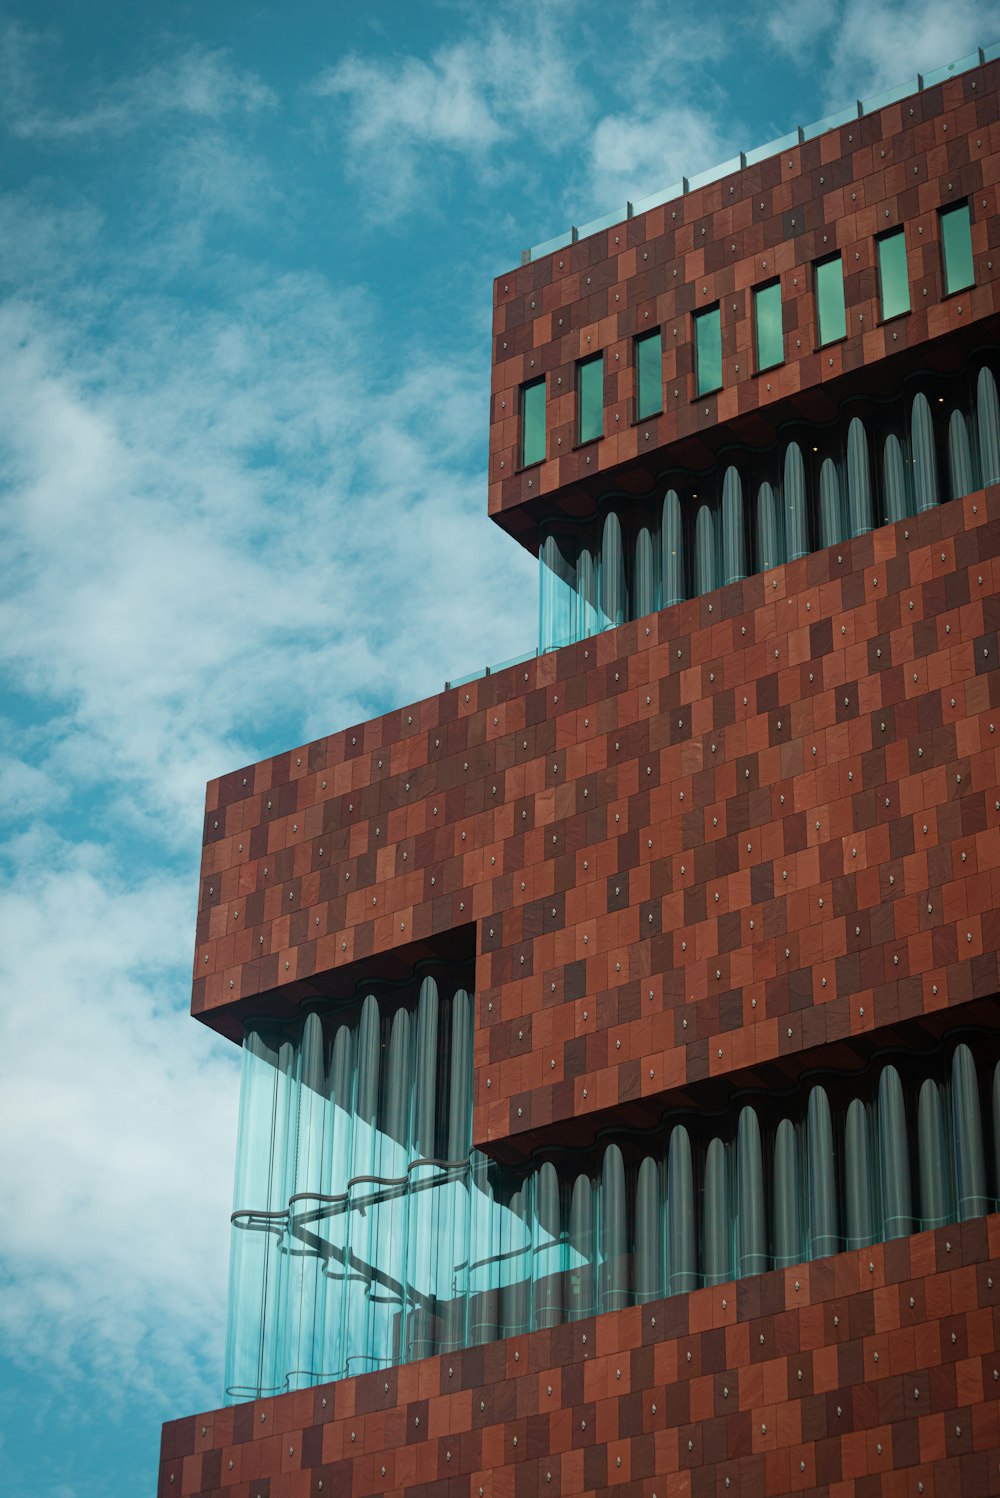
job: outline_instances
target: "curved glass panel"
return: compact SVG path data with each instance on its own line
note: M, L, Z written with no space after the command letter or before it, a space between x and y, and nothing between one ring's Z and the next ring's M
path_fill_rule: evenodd
M577 638L581 639L589 637L598 631L600 620L599 591L599 570L594 551L586 546L582 546L577 558Z
M948 457L951 497L955 499L963 497L977 487L973 476L972 457L966 420L962 412L956 409L952 411L949 421L948 434Z
M668 1294L682 1293L695 1288L697 1284L696 1236L692 1152L689 1133L683 1125L676 1125L670 1134L667 1167Z
M568 1320L580 1320L595 1314L597 1307L594 1270L594 1218L592 1182L587 1174L578 1174L573 1184L570 1209L567 1268L566 1307Z
M909 1139L923 1224L932 1225L980 1215L994 1208L995 1145L984 1147L991 1100L976 1075L975 1046L963 1040L949 1057L944 1043L929 1060L910 1050L898 1068L838 1075L776 1095L762 1090L709 1116L692 1104L665 1138L654 1130L607 1140L602 1152L559 1149L535 1167L498 1164L471 1148L472 997L462 988L442 989L429 978L360 998L348 1008L316 1002L298 1018L249 1025L244 1041L227 1350L228 1398L254 1398L597 1314L838 1251L841 1209L850 1249L914 1230ZM978 1031L992 1076L994 1129L1000 1132L1000 1067L992 1068L1000 1040L986 1028Z
M615 1144L610 1144L605 1151L602 1174L601 1209L601 1261L600 1280L601 1286L600 1307L602 1311L623 1309L628 1303L628 1256L626 1232L626 1204L624 1164L620 1148Z
M895 1066L887 1065L881 1074L878 1091L879 1170L881 1185L883 1235L887 1240L907 1235L913 1231L913 1222L908 1141L904 1100L900 1079Z
M846 1249L854 1249L867 1246L876 1240L873 1184L875 1179L867 1109L863 1101L856 1098L851 1101L847 1111L845 1137L845 1179Z
M816 1086L810 1091L807 1119L810 1245L812 1258L818 1258L837 1253L840 1248L837 1203L837 1176L834 1150L832 1118L828 1096L823 1086Z
M671 489L663 497L660 535L661 545L661 569L663 606L668 607L683 601L686 597L684 571L683 523L679 496L676 491Z
M730 1278L730 1233L726 1147L721 1139L713 1138L709 1144L706 1156L703 1195L703 1217L702 1250L704 1284L709 1285L721 1283Z
M802 1224L798 1142L794 1124L787 1118L779 1122L774 1145L774 1198L773 1255L775 1267L785 1267L802 1261Z
M823 548L836 544L844 539L845 533L839 475L835 461L827 456L820 465L819 484L819 517L820 543Z
M743 491L740 475L735 466L729 466L724 476L722 496L722 523L723 583L727 585L744 579L747 575L744 518Z
M952 1122L955 1156L955 1170L957 1189L957 1215L959 1220L966 1220L990 1212L990 1203L987 1196L979 1086L974 1058L968 1045L962 1043L957 1047L952 1060L951 1089Z
M848 498L851 537L858 537L871 531L873 527L873 513L867 436L863 422L857 416L851 420L848 430L847 454Z
M636 535L633 598L633 615L637 618L641 618L656 611L659 606L654 543L649 528L641 525Z
M553 1162L545 1162L535 1176L534 1260L532 1274L534 1289L534 1326L544 1328L560 1324L563 1319L563 1278L564 1256L560 1228L560 1192L558 1175Z
M762 1149L759 1124L755 1110L747 1104L740 1112L737 1136L738 1274L745 1276L764 1272L769 1266L767 1248Z
M699 505L695 520L694 555L694 573L695 595L700 596L715 589L718 585L717 550L715 519L711 505L706 501Z
M771 483L765 480L758 486L756 508L757 557L759 570L765 571L782 564L785 560L785 554L782 510L775 490Z
M914 398L911 406L910 439L911 467L916 509L918 513L934 507L938 502L938 489L933 425L929 402L923 393L918 393Z
M983 365L978 374L976 404L981 474L981 481L984 486L1000 482L1000 407L995 379L991 370Z
M883 451L883 486L885 517L886 523L893 523L905 517L909 512L906 476L906 467L899 438L892 432L886 436Z
M602 628L611 628L622 624L626 618L626 592L624 558L621 527L617 513L609 511L604 521L601 558L600 593L601 598Z
M794 561L808 554L809 548L804 465L799 444L792 442L786 447L783 476L785 533L788 561Z
M664 1292L662 1221L660 1198L659 1169L653 1157L645 1156L640 1164L636 1187L635 1232L635 1302L641 1304L660 1298Z
M571 536L549 534L542 543L540 558L539 650L545 651L572 641L576 634L576 543Z
M918 1147L921 1217L921 1226L925 1228L939 1227L949 1220L944 1143L944 1131L940 1094L936 1081L927 1078L921 1085L918 1101Z

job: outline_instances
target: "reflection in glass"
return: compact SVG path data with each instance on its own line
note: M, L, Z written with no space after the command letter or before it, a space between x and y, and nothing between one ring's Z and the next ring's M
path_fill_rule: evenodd
M846 530L838 469L833 457L825 457L820 465L819 482L819 516L820 546L827 547L846 539Z
M976 408L979 437L979 448L982 485L1000 482L1000 405L995 378L990 368L984 365L979 372L977 380Z
M804 464L801 451L798 443L792 442L786 447L783 479L785 532L788 561L793 561L802 558L809 552Z
M603 354L599 354L578 364L578 440L581 444L599 438L603 433L603 375L604 361Z
M522 423L522 441L521 464L525 467L544 460L545 454L545 376L522 387L521 411Z
M635 339L636 387L636 419L641 420L659 412L662 407L662 387L661 378L662 362L661 333L657 331Z
M822 345L844 338L846 334L846 322L841 258L839 254L815 264L815 289L817 316L818 342Z
M878 239L877 245L882 320L886 320L910 311L910 300L904 230L901 228Z
M747 576L745 534L742 484L739 472L733 465L726 469L723 483L722 502L722 523L723 585L743 580Z
M886 436L883 451L883 484L885 519L888 524L903 519L909 512L906 479L906 470L901 443L895 434L890 433Z
M934 507L938 502L935 448L932 417L929 402L921 391L914 396L911 408L910 437L910 452L916 510L922 512Z
M957 409L952 411L949 421L948 432L948 461L951 496L954 500L963 497L977 487L973 476L972 457L966 420L962 412Z
M873 526L872 498L867 437L863 423L857 416L850 421L848 430L847 455L848 505L851 536L856 538L871 531Z
M971 240L970 209L967 202L941 211L939 215L945 292L949 294L970 287L974 281L974 270Z
M696 388L699 396L722 388L721 318L719 305L695 315Z
M784 358L781 291L779 282L775 281L769 285L754 290L754 327L755 331L757 370L762 371L782 363Z
M663 498L661 528L661 557L663 606L668 607L683 601L686 596L684 582L683 530L680 499L675 489L668 489Z
M982 1215L996 1206L996 1145L984 1143L992 1078L994 1128L1000 1131L1000 1068L984 1060L980 1083L975 1044L962 1043L935 1058L905 1057L906 1083L891 1062L860 1076L832 1074L779 1095L759 1090L706 1114L703 1106L685 1108L662 1127L547 1152L517 1167L500 1165L471 1147L472 1001L467 991L426 978L405 997L367 993L350 1006L314 1006L297 1019L249 1024L244 1043L230 1286L227 1398L256 1398L637 1304L913 1231L909 1119L913 1120L913 1184L925 1225Z

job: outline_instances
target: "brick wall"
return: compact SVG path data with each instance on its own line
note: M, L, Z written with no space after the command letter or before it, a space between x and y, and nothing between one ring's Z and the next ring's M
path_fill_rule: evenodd
M161 1498L356 1498L379 1494L413 1498L533 1498L540 1494L617 1494L624 1498L762 1498L793 1493L859 1498L881 1495L980 1498L1000 1492L1000 1217L995 1216L863 1250L318 1388L174 1421L164 1427L158 1491Z
M264 762L209 785L195 968L193 1012L231 1033L242 1004L266 1011L314 992L350 992L367 963L386 964L476 924L475 1141L518 1152L555 1123L638 1102L653 1114L673 1089L997 992L1000 909L1000 672L1000 489L993 488Z
M785 418L805 393L890 356L898 357L1000 310L1000 108L1000 61L965 73L499 277L494 284L494 331L489 466L489 514L534 550L538 517L558 511L588 512L618 470L627 469L629 492L652 480L667 448L697 468L710 462L710 452L693 438L709 437L720 424L735 439ZM937 209L964 197L970 199L976 286L944 297ZM905 224L912 312L881 324L875 234ZM786 363L759 376L754 373L751 287L781 279ZM817 348L812 266L816 258L842 253L848 337L828 347ZM664 395L663 414L633 423L633 336L662 328ZM695 399L692 313L719 302L722 310L723 390ZM541 465L519 472L519 391L522 383L544 374L548 381L548 455ZM604 438L577 448L575 361L605 351Z

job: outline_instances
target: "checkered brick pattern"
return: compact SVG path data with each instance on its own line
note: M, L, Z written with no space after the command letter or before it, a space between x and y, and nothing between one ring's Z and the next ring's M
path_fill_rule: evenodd
M164 1427L158 1493L161 1498L532 1498L538 1495L612 1495L623 1498L772 1498L794 1493L820 1498L983 1498L1000 1492L1000 1336L1000 1217L992 1217L867 1249L310 1390L179 1420Z

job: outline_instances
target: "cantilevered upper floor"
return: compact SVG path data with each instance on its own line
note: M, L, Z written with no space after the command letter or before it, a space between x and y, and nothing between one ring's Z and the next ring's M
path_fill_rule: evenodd
M855 105L820 134L802 130L734 161L728 174L688 184L619 222L530 258L495 281L488 512L507 530L536 552L552 522L599 517L611 497L661 494L673 474L723 479L723 454L734 445L760 453L778 447L789 424L834 422L848 395L902 391L908 379L929 367L955 366L996 334L983 325L999 311L1000 62L992 49L966 60L941 81L917 80L904 96Z

